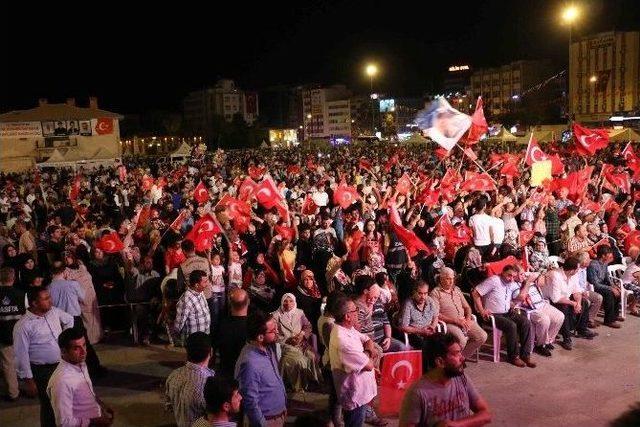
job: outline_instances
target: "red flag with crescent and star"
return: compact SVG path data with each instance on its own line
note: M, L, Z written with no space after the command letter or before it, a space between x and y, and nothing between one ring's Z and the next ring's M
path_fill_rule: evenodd
M96 123L95 128L96 133L99 135L112 134L114 129L113 128L113 119L111 118L99 118Z
M593 156L598 150L607 146L609 141L609 136L606 129L589 129L574 122L573 127L573 133L575 141L575 147L578 154L585 156Z
M533 138L533 134L532 132L527 148L525 156L525 161L528 166L532 166L533 163L547 160L551 160L548 155L542 151L536 139Z
M273 180L267 178L257 184L254 190L254 194L261 205L268 209L275 207L283 198L280 193Z
M209 199L210 198L208 189L206 187L202 181L200 181L200 182L195 188L193 194L194 199L200 204L206 203Z
M117 232L112 232L112 233L105 235L95 243L95 247L101 250L106 253L117 253L125 249L124 243L121 240Z
M185 237L185 239L193 241L197 251L205 251L212 248L213 238L218 234L222 232L222 229L218 223L217 219L210 214L206 214L197 221L189 233Z
M378 389L378 396L380 396L378 409L380 416L390 416L399 414L402 401L406 391L410 385L419 379L422 375L422 351L418 350L406 351L386 353L382 359L381 378Z
M345 210L359 199L359 195L356 189L345 184L340 184L336 189L334 193L334 203L339 204Z

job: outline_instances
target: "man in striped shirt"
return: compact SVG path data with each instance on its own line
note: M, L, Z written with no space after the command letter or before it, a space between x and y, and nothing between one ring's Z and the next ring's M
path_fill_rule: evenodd
M210 314L207 302L203 294L204 289L209 285L209 279L207 273L201 270L193 270L189 276L189 284L186 290L177 303L177 307L176 318L174 324L174 329L177 334L182 334L183 337L187 337L195 332L203 332L209 334L210 330Z

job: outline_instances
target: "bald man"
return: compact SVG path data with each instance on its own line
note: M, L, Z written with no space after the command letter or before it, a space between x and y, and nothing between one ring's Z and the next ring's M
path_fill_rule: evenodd
M223 317L217 329L213 338L213 345L214 349L213 354L218 350L220 358L220 371L226 375L233 376L236 362L241 351L247 340L247 317L249 302L249 296L245 290L238 288L234 288L229 294L229 302L230 314Z

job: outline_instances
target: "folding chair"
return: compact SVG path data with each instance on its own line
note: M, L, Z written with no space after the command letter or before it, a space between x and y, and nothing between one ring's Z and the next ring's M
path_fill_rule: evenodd
M624 320L626 317L626 310L627 302L628 298L633 292L624 288L624 284L622 280L626 267L622 264L608 265L608 273L610 278L612 282L619 286L621 295L620 302L621 306L620 311L620 315Z

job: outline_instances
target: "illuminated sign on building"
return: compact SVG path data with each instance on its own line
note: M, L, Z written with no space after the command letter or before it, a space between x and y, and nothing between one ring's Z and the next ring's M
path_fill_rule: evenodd
M449 72L465 71L470 70L470 66L466 65L458 65L454 66L450 66L448 69Z
M395 100L393 99L382 99L379 101L380 107L380 112L391 112L395 111Z

